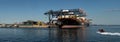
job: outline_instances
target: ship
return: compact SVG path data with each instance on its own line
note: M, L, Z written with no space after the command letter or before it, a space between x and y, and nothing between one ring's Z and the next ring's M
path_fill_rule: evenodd
M49 22L50 25L54 25L53 24L60 28L72 28L84 26L85 27L89 27L90 25L90 19L87 19L86 16L87 16L85 11L83 9L79 8L77 9L62 9L54 11L55 10L50 10L44 13L44 14L48 16Z

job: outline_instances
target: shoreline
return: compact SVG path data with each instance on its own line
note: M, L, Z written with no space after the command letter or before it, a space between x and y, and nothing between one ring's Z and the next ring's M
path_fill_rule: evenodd
M3 26L5 27L0 27L1 28L48 28L50 26L19 26L7 27Z

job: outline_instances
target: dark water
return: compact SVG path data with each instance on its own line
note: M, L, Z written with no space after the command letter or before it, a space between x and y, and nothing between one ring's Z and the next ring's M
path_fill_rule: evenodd
M97 33L98 29L103 28L105 31L110 32L119 32L120 34L120 26L93 26L85 28L73 29L65 29L51 28L0 28L0 42L120 42L120 35L104 35Z

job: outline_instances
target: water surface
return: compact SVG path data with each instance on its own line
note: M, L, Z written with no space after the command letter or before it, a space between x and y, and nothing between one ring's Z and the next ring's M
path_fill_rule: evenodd
M116 35L106 35L98 33L97 33L99 28L100 30L101 28L108 32L113 33L118 32L116 33L120 33L120 26L91 26L86 28L72 29L66 29L52 28L0 28L0 42L120 42L120 36Z

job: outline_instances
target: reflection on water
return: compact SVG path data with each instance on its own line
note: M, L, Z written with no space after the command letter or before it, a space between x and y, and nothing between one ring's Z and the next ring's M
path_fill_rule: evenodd
M50 42L84 42L85 40L85 33L84 29L80 28L77 28L73 29L56 29L55 31L51 30L49 30L49 36Z
M66 29L52 28L0 28L0 42L80 42L80 41L84 42L85 41L85 37L86 33L85 35L85 29L80 28L76 29Z

